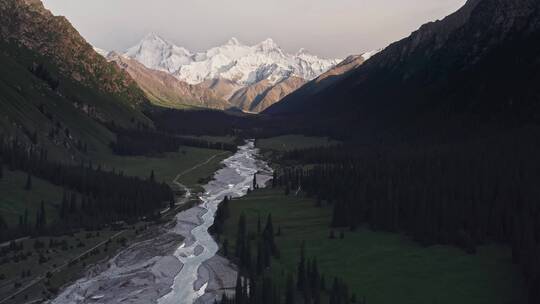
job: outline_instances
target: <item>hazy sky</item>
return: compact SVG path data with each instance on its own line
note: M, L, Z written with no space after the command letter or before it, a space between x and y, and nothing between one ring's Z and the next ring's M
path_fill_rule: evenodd
M287 51L294 52L303 47L315 54L334 57L341 57L383 47L394 41L404 37L424 23L442 18L462 6L467 0L206 0L43 0L44 4L55 14L66 16L85 38L95 46L109 50L123 50L135 44L147 33L154 32L181 46L197 51L226 42L231 37L236 37L244 43L253 44L270 37Z

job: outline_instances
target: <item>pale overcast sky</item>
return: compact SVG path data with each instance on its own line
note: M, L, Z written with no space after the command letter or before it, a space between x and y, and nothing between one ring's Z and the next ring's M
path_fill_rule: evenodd
M43 0L44 4L55 14L66 16L85 38L95 46L108 50L123 50L135 44L149 32L154 32L181 46L197 51L221 44L234 36L244 43L253 44L271 37L288 52L296 52L301 46L316 54L331 57L341 57L383 47L394 41L404 37L424 23L440 19L456 10L464 4L467 0L250 0Z

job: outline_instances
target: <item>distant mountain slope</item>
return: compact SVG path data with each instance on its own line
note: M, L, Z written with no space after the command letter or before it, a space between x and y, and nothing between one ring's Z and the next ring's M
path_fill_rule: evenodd
M540 2L533 0L469 0L460 10L441 21L428 23L406 38L391 45L341 79L317 90L315 80L268 109L265 113L283 115L310 114L316 122L324 121L329 126L340 128L347 124L349 132L356 132L350 128L365 130L366 126L399 129L411 124L425 131L437 125L460 121L466 124L475 124L498 120L525 122L538 119L539 112L540 80Z
M197 107L201 107L224 110L230 108L231 104L226 100L220 97L211 90L195 85L191 85L179 80L171 75L165 72L149 69L137 61L112 52L108 54L107 59L116 63L130 75L139 85L145 92L150 100L157 105L174 108Z
M182 47L177 46L154 34L149 34L140 43L126 51L124 55L140 62L148 68L167 72L180 80L192 85L199 85L204 88L220 83L220 89L213 92L223 98L228 99L236 95L234 100L229 100L233 105L247 111L261 111L296 89L301 85L299 78L305 81L313 79L331 68L340 61L336 59L322 59L302 49L294 55L285 53L273 40L269 39L253 46L244 45L234 38L230 39L226 44L212 48L204 52L194 53ZM274 94L264 94L270 91Z
M144 125L149 126L153 123L140 111L148 105L148 101L136 83L125 73L114 64L108 62L94 51L91 45L86 42L64 17L56 17L43 7L40 0L0 0L0 60L2 68L0 72L0 105L2 116L0 120L0 132L5 136L18 137L29 142L40 143L48 147L54 154L77 158L88 152L102 152L107 150L107 146L114 136L104 125L114 124L130 128Z
M334 67L319 76L313 80L299 87L298 93L294 90L289 91L293 96L312 95L322 91L346 76L351 71L359 67L360 66L373 55L379 51L375 51L373 52L365 53L361 55L352 55L348 57ZM282 100L290 94L285 94L277 100L280 101ZM269 103L268 106L262 109L263 110L271 106L277 102Z
M302 86L306 81L301 78L292 76L285 79L275 84L274 84L267 80L263 80L249 86L240 89L233 94L229 99L230 103L243 110L251 112L260 112L289 94Z

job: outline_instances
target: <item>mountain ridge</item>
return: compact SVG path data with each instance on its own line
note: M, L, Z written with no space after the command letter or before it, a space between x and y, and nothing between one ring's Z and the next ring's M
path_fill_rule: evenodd
M523 121L539 113L538 106L534 101L538 91L532 83L538 79L538 55L540 48L537 39L540 35L540 3L530 0L469 0L462 8L442 20L425 24L409 36L392 44L366 62L331 84L319 90L309 90L317 85L311 82L269 108L263 113L275 115L311 115L314 121L326 121L325 127L336 125L342 126L346 122L357 131L349 132L364 135L374 128L381 129L392 128L394 133L400 133L404 126L414 126L418 129L444 124L475 125L495 120Z
M55 16L38 0L0 0L0 61L3 68L0 74L0 136L8 139L16 138L20 141L47 149L51 158L66 160L85 159L91 153L109 153L108 145L116 136L106 127L113 125L125 128L152 128L153 122L142 112L149 107L148 99L129 75L97 54L93 48L73 27L65 17Z
M310 54L306 49L301 49L295 54L288 54L273 40L269 38L252 46L246 45L233 37L224 44L201 52L193 52L183 47L178 46L164 38L154 33L148 33L138 44L124 52L123 56L137 61L150 69L166 72L189 85L212 89L210 93L228 101L232 106L248 112L259 112L300 87L308 80L315 78L340 62L338 59L326 59ZM215 90L211 87L217 88L213 84L219 84L219 89Z

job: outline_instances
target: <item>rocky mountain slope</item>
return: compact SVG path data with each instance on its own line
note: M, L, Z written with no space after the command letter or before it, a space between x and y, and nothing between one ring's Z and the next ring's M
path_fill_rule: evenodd
M0 0L0 66L0 106L2 115L0 119L0 133L8 137L17 137L21 140L44 145L51 151L59 153L63 157L80 157L92 151L106 151L109 143L115 136L103 125L114 124L129 128L145 125L149 127L152 123L141 111L149 104L144 94L130 76L95 52L91 45L87 43L71 25L66 18L52 15L39 0Z
M247 111L258 112L264 109L298 88L306 81L313 79L339 63L338 59L323 59L311 54L305 50L301 50L293 55L285 53L273 40L269 39L252 46L244 45L234 38L230 39L226 44L212 48L204 52L194 53L183 47L179 47L155 34L149 34L140 43L126 51L124 56L138 61L148 68L165 72L188 84L212 89L213 93L229 101L231 105Z
M123 69L136 81L146 94L149 99L155 104L166 107L174 108L201 107L224 110L232 106L228 101L220 97L210 89L205 88L197 85L191 85L185 82L179 80L168 73L161 71L149 69L137 61L113 52L107 54L107 59L116 63Z
M264 113L282 115L311 115L313 121L358 135L375 129L403 130L405 126L412 126L425 132L439 125L471 126L493 122L523 123L536 119L540 113L538 100L540 76L540 2L533 0L469 0L460 10L442 20L426 24L406 38L391 45L360 66L330 84L317 88L316 80L296 91L268 109Z

